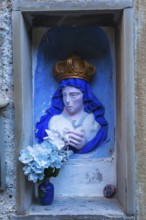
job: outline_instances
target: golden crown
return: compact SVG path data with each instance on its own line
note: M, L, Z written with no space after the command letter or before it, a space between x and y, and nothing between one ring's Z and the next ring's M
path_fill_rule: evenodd
M59 81L63 79L72 78L78 78L83 79L89 82L92 78L96 70L96 68L92 65L90 64L86 61L82 59L78 56L75 55L70 57L65 60L57 62L53 67L53 75L56 80Z

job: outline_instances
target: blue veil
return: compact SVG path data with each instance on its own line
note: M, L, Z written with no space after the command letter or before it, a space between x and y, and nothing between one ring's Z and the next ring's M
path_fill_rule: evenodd
M36 131L35 135L38 140L39 143L43 142L43 138L47 135L44 129L48 129L48 124L52 116L56 115L61 114L64 108L64 105L62 97L62 88L66 86L72 86L79 89L83 92L84 109L87 113L91 113L91 111L94 115L95 120L101 125L100 129L94 138L87 143L81 150L71 149L76 153L82 154L87 153L93 150L99 146L104 143L107 137L108 129L108 124L104 117L104 115L105 111L103 106L100 102L92 92L90 88L90 86L88 82L81 79L69 78L61 81L57 89L52 98L52 103L50 108L46 110L46 114L40 118L40 119L36 124Z

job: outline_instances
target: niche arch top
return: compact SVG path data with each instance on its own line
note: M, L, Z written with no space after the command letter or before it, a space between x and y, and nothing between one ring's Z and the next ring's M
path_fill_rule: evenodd
M58 1L43 1L17 0L13 2L13 10L12 14L13 22L13 37L14 59L14 73L15 117L17 159L21 148L29 144L32 144L33 139L32 100L33 89L32 82L32 35L31 35L33 28L57 26L57 27L77 25L87 25L112 26L115 30L116 65L116 115L117 127L116 131L117 143L117 193L116 200L112 200L104 203L102 199L103 207L105 204L107 208L112 207L113 211L113 215L111 219L116 216L124 219L128 219L122 211L118 215L115 211L119 204L123 207L124 211L127 215L132 215L134 220L135 210L135 143L134 139L135 133L134 118L135 120L134 109L134 73L133 42L133 0L117 1L106 0L102 1L64 1L66 0ZM22 167L18 161L17 168L17 215L21 215L20 219L27 219L23 216L27 213L29 217L26 218L30 220L32 215L41 216L42 220L46 214L43 208L40 209L40 214L37 213L37 207L33 201L33 185L26 180L22 172ZM97 219L100 214L106 218L107 220L108 212L102 213L101 214L97 206L97 212L93 214ZM89 213L76 213L76 220L78 216L87 217ZM49 211L48 216L53 215L53 211ZM13 216L13 219L17 219L17 216ZM73 213L68 214L70 217ZM86 201L83 198L82 202Z

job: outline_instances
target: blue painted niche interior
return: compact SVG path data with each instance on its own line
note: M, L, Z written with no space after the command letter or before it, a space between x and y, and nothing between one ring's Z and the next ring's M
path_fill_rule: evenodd
M50 106L51 102L51 98L58 85L58 84L52 76L52 68L55 63L62 60L66 59L69 55L73 54L77 54L95 66L96 66L96 74L94 79L91 83L91 88L94 93L102 103L105 108L105 117L109 124L108 139L106 143L99 147L93 152L88 154L88 158L102 158L109 157L113 154L114 150L115 142L115 114L114 91L114 80L113 65L110 46L108 37L103 29L98 27L73 27L69 28L54 28L50 29L45 33L40 42L38 47L34 79L34 127L37 120L44 114L46 109ZM76 158L80 157L76 154Z

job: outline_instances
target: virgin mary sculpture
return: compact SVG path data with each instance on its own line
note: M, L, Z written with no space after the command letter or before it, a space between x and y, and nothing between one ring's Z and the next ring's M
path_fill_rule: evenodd
M79 57L80 56L72 56L65 60L61 61L55 64L53 68L53 75L60 83L57 89L52 98L52 103L50 108L46 110L46 114L41 117L40 121L36 123L36 137L39 143L43 141L45 136L47 136L46 129L54 131L64 132L68 134L69 140L65 145L68 146L76 153L82 154L87 153L92 151L104 143L107 138L108 124L104 116L105 111L103 106L101 103L91 91L89 82L91 81L95 72L95 67Z

